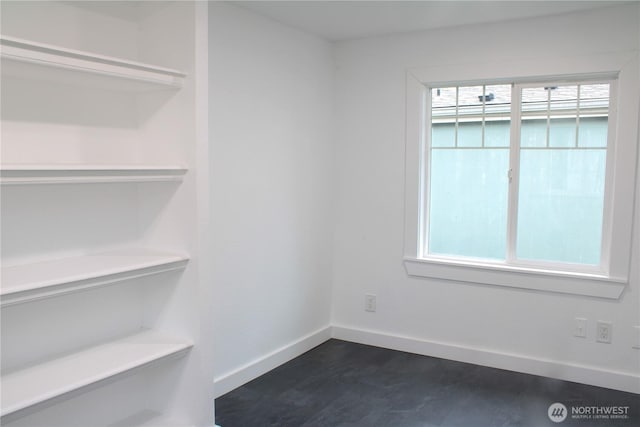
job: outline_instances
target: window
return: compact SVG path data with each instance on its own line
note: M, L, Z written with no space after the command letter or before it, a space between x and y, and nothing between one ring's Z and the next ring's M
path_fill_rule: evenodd
M579 271L600 270L603 232L610 83L585 82L564 84L492 85L459 86L430 88L431 133L428 139L427 210L423 254L475 258L525 264L566 264L563 268ZM519 105L512 105L512 99L518 100Z
M507 241L508 180L510 143L511 85L502 85L494 85L439 87L431 89L431 134L427 141L428 153L427 182L426 219L423 254L484 258L483 259L506 259Z
M411 276L619 299L628 280L637 152L638 83L637 58L621 53L568 59L564 62L535 59L514 62L475 64L471 67L449 66L409 70L407 81L407 123L405 201L405 267Z

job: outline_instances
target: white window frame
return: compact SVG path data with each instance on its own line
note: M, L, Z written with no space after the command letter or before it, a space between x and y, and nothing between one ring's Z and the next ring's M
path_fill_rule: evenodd
M639 81L638 54L634 51L574 57L559 61L555 58L536 58L514 61L435 66L407 71L406 90L405 211L404 265L410 276L562 293L614 299L620 298L628 282L631 263L631 246L638 137L638 116ZM602 241L602 263L598 268L580 267L570 268L565 264L526 262L476 260L467 258L438 256L423 253L426 222L426 195L430 121L429 87L464 86L481 84L559 82L578 82L598 80L612 81L607 152L607 174L605 186L605 208ZM512 135L519 130L519 123L512 122ZM512 99L512 106L519 108L519 99ZM519 150L511 147L511 155L519 156ZM510 203L516 203L514 199L510 193Z

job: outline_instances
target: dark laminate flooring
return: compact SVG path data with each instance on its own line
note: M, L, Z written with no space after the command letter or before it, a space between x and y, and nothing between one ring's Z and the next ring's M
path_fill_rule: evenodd
M417 355L336 340L331 340L216 400L216 423L222 427L305 426L421 427L558 426L640 426L640 395L621 392L557 380ZM629 406L627 419L574 419L570 413L574 406ZM569 415L563 422L553 423L547 414L549 405L561 401L568 409Z

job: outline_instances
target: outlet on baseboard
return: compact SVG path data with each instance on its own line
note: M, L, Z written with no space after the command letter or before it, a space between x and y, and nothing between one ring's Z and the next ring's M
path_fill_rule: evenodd
M612 322L602 321L598 321L596 329L596 341L603 343L611 343L612 337Z
M574 323L574 332L573 334L575 337L586 338L587 334L587 319L585 318L575 318Z
M366 294L365 297L365 311L371 312L375 312L376 310L376 295L372 294Z

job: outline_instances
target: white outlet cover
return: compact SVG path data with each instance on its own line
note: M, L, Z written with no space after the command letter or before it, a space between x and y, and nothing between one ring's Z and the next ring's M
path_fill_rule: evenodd
M587 334L587 319L585 318L575 318L574 325L574 335L575 337L586 338Z
M634 342L632 346L632 348L636 349L640 349L640 326L634 326L633 329L633 336Z
M371 312L375 312L376 310L376 295L372 294L366 294L365 297L365 311Z
M612 335L612 322L602 321L598 321L596 328L596 341L603 343L611 343Z

